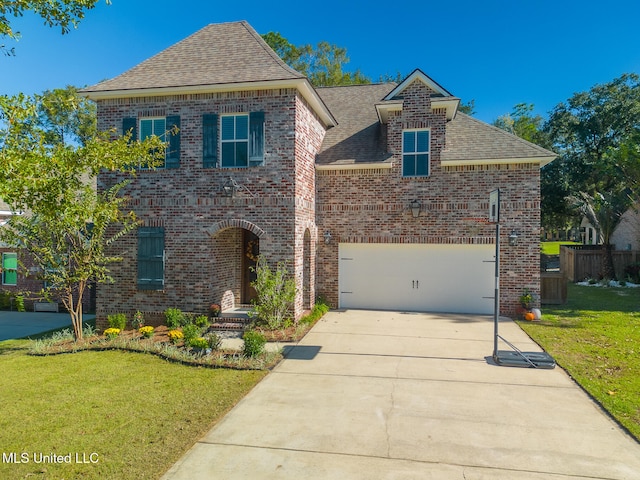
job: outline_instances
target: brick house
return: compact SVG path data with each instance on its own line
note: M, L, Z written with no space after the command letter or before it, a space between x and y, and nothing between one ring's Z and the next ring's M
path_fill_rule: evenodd
M99 319L112 311L160 312L169 307L203 313L213 301L226 309L252 301L251 270L259 254L272 263L285 262L297 281L296 319L322 294L334 307L490 313L493 305L494 272L495 226L487 223L490 191L501 189L502 246L501 250L502 314L512 314L524 287L539 293L540 168L556 155L459 112L459 100L418 69L401 82L315 89L304 76L288 67L245 21L210 25L118 76L82 91L97 103L99 128L131 133L137 138L167 132L168 149L164 166L154 170L141 169L125 191L142 223L137 233L122 239L116 248L125 261L112 267L115 284L98 286L97 311ZM124 178L118 173L103 173L98 183L104 187ZM517 245L509 246L508 234L517 233Z

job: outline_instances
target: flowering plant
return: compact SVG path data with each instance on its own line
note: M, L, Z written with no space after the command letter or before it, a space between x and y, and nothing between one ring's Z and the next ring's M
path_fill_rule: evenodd
M209 310L211 316L216 317L220 314L221 308L219 304L215 304L215 303L210 305Z
M133 316L132 323L133 327L135 328L139 328L144 326L144 316L142 312L138 311L136 311Z
M105 337L106 335L109 339L113 339L115 338L120 334L121 330L119 328L115 328L111 327L113 328L109 328L104 331Z
M171 330L168 332L168 336L172 343L176 343L185 337L184 336L183 333L179 330L177 330L173 329L175 330Z
M152 336L153 336L154 331L154 327L150 326L144 326L138 329L139 333L143 335L145 338L149 338Z

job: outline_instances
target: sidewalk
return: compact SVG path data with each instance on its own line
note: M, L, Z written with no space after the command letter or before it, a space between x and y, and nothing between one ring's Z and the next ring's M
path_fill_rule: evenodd
M252 391L164 475L163 480L223 479L442 479L491 480L592 479L640 479L640 445L619 428L559 367L549 370L501 367L492 364L493 324L490 317L477 316L358 311L329 312L297 346L288 348L287 358ZM505 320L500 325L501 335L525 351L540 350L513 321Z

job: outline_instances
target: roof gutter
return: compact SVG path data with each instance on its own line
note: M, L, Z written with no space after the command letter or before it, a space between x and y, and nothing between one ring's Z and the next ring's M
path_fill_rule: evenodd
M108 90L93 90L87 89L78 91L80 95L95 101L122 98L132 98L209 93L244 91L269 90L283 88L293 88L298 90L327 128L337 126L338 122L306 78L290 79L219 84L147 88Z

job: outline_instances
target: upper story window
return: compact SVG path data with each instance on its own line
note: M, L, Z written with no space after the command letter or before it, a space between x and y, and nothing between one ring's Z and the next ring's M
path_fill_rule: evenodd
M168 116L166 117L153 117L137 119L135 118L123 118L123 134L132 131L131 140L144 140L152 136L157 136L163 141L167 141L164 164L157 166L160 168L178 168L180 164L180 116Z
M17 253L2 253L2 285L17 285Z
M222 167L247 167L249 159L249 116L245 114L243 115L226 115L221 117L221 163Z
M402 153L402 162L403 176L428 176L430 173L430 130L426 129L403 130Z
M140 140L143 141L148 138L154 135L158 137L163 141L165 140L166 126L166 118L144 118L140 120Z
M264 161L264 112L252 112L248 114L219 115L215 114L203 114L203 167L241 168L262 165Z

